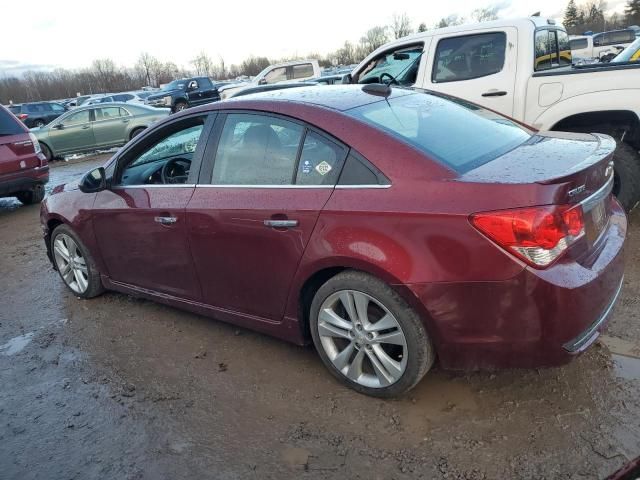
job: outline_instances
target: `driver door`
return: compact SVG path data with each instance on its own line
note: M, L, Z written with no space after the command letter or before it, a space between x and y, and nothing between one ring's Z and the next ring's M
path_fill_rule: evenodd
M210 121L206 115L197 115L179 119L149 133L135 142L119 156L109 189L99 192L96 197L93 222L96 239L108 270L109 277L113 281L181 298L200 301L201 293L187 239L185 209L195 189L195 178L198 172Z

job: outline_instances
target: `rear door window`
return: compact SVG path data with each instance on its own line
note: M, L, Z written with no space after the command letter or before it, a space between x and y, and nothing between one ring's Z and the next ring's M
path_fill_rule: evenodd
M95 121L110 120L120 117L120 107L103 107L94 109L94 113Z
M578 39L571 39L570 42L570 49L573 50L578 50L588 48L588 40L585 38L580 38Z
M466 80L483 77L500 72L504 66L506 46L506 35L503 31L490 33L470 35L443 39L438 44L435 55L434 68L432 76L434 82L445 82Z
M358 107L347 111L347 113L407 143L437 161L460 173L473 169L499 156L520 145L530 138L531 133L507 118L498 114L461 100L434 94L415 93L408 94Z
M346 151L342 146L312 131L307 131L298 165L296 180L296 185L335 185L343 163Z
M0 107L0 136L16 135L19 134L24 133L24 129L16 118L5 110Z
M292 79L296 79L307 78L312 77L314 74L313 65L310 63L304 63L306 64L294 65L292 67Z

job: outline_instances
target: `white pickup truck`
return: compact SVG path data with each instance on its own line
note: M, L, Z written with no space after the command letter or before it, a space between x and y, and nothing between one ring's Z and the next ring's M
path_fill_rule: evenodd
M375 50L348 75L345 81L356 83L379 83L420 88L452 95L482 105L540 130L607 133L619 141L615 157L616 170L614 191L627 210L631 209L640 199L640 63L604 64L573 66L567 32L552 21L537 17L515 20L505 20L433 30L397 39Z
M218 89L223 100L229 97L233 91L233 93L245 88L261 85L290 81L298 82L321 76L321 69L317 60L312 59L308 60L297 60L268 66L257 75L249 82L234 84Z

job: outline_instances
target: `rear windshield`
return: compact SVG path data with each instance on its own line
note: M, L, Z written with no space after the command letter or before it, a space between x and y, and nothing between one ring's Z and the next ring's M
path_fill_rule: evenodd
M525 142L532 134L516 123L498 114L461 100L429 93L413 93L361 106L347 111L352 116L389 133L395 137L406 142L440 162L460 173L464 173L502 155Z
M24 129L16 118L11 114L2 108L0 106L0 136L15 135L24 133Z

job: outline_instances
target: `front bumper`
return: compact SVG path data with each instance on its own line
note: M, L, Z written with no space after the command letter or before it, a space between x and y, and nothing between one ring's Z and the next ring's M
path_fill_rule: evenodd
M427 323L436 344L436 348L442 367L452 369L533 368L564 364L589 347L604 328L621 289L624 270L623 248L627 227L626 215L614 200L610 222L595 252L586 260L577 261L568 256L544 271L528 267L510 280L491 282L463 282L407 285L425 307L429 317Z

